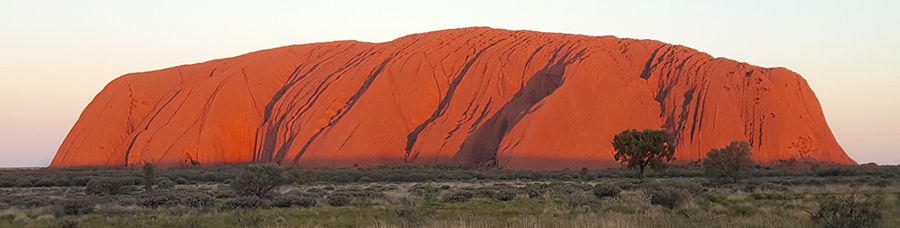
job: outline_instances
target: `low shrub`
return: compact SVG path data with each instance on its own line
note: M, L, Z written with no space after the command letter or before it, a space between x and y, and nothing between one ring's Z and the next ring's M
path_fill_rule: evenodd
M86 186L87 182L88 182L94 178L96 177L87 177L81 176L83 177L76 177L71 180L70 185L75 186Z
M228 209L254 208L263 208L268 206L269 202L265 200L255 196L243 196L236 198L230 199L223 202L223 208Z
M440 193L442 189L435 187L430 183L425 183L427 184L417 184L412 186L409 190L409 192L416 196L424 196L424 195L426 191L430 191L433 193Z
M239 169L234 180L231 185L232 189L244 196L255 196L261 198L266 198L277 188L293 181L292 177L287 173L285 171L284 167L277 164L268 163L266 164L250 164Z
M510 201L516 198L516 193L514 190L510 189L505 189L507 190L500 190L494 193L493 199L495 199L501 201Z
M493 198L496 193L496 191L491 189L482 188L478 188L474 193L475 198L489 198L487 199Z
M156 180L156 184L158 189L169 190L174 189L176 185L176 182L173 181L166 177L161 177Z
M39 179L32 185L35 187L49 187L56 186L53 179L49 179L41 178L43 179Z
M124 188L127 184L125 180L106 177L101 178L95 178L90 180L86 185L86 189L85 189L88 194L107 195L113 195L124 194L128 192L128 188Z
M345 174L341 175L334 176L329 179L328 178L328 182L341 184L345 183L349 183L353 182L354 178L349 175Z
M772 183L767 182L756 186L755 191L760 192L785 192L789 190L789 188L783 185Z
M374 182L374 180L370 177L366 176L362 176L364 177L359 178L358 182L367 183Z
M304 197L296 195L292 195L288 194L289 195L281 195L274 198L272 202L272 206L277 207L283 207L281 208L294 206L307 207L311 207L317 205L317 200L313 198L309 197Z
M349 205L352 200L352 196L346 193L336 193L329 195L326 199L326 201L329 205L337 207L345 206Z
M862 174L863 173L854 168L849 167L845 166L840 166L838 167L830 168L822 170L817 172L816 175L820 177L825 177L846 176L857 176Z
M180 185L183 185L190 184L190 181L184 178L184 177L181 177L177 178L173 181Z
M204 194L200 193L202 194L194 194L184 198L182 204L189 207L200 208L210 207L216 204L216 199L208 194Z
M845 194L832 198L820 204L818 211L811 214L811 219L821 227L826 228L863 227L881 227L882 213L875 203L867 200L862 199L852 190Z
M664 188L660 189L649 191L650 197L650 203L654 205L660 205L670 209L673 209L687 201L690 197L690 193L682 189L672 188Z
M614 197L621 193L622 189L616 186L615 186L608 184L599 184L594 187L593 191L592 191L595 196L600 198L609 197Z
M20 188L27 187L33 187L33 183L32 180L28 179L20 179L16 181L14 187Z
M172 206L180 204L180 199L174 195L170 193L156 193L154 194L148 195L141 198L139 204L144 207L151 208L155 208L163 206Z
M442 200L443 202L452 203L459 203L466 202L472 199L475 195L472 191L462 190L460 191L459 191L443 195Z
M54 213L57 217L68 215L78 215L89 214L93 212L95 208L95 204L87 199L81 198L76 199L69 199L61 201L57 207Z
M527 194L529 198L539 198L544 196L546 192L539 188L532 188L528 187L530 188L525 188L523 191Z
M685 179L670 179L666 180L663 180L641 184L640 188L651 191L656 190L660 190L669 188L674 189L678 189L683 190L691 194L699 194L704 192L707 190L699 183L691 180Z

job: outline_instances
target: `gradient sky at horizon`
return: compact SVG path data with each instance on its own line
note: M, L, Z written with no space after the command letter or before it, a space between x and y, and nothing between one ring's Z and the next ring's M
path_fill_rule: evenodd
M802 75L816 92L833 133L849 155L859 163L900 164L900 150L894 144L900 140L900 96L895 92L900 84L900 1L588 1L480 1L464 0L442 1L257 1L240 3L235 1L89 1L0 1L0 160L0 167L26 167L47 166L82 110L109 81L126 73L146 71L234 56L254 51L288 45L339 40L384 42L406 35L444 29L475 26L649 39L684 45L713 55L767 67L783 66Z

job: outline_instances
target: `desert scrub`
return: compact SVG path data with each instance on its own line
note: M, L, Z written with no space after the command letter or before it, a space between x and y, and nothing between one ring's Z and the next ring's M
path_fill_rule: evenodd
M865 227L881 227L882 214L881 210L875 203L860 196L854 190L850 190L842 195L831 198L821 203L817 212L811 214L811 219L821 227L826 228Z
M243 196L236 198L230 199L223 202L222 207L225 209L254 208L264 208L271 204L267 201L255 196Z
M296 195L292 195L288 194L289 195L281 195L273 199L272 206L277 207L289 207L293 206L306 207L311 207L317 205L317 199L310 197L305 197Z
M594 187L594 188L592 192L595 196L599 198L610 197L614 197L621 193L622 189L616 186L615 186L608 184L599 184Z
M473 196L475 195L472 191L462 190L461 191L453 192L454 193L445 194L442 198L443 201L447 203L459 203L466 202L470 200L475 197Z
M340 207L349 205L353 198L353 196L349 194L345 193L335 193L330 195L326 198L326 202L330 205L336 207Z
M660 188L662 189L652 190L649 192L650 196L650 203L654 205L660 205L670 209L674 209L675 207L679 206L689 200L691 196L690 193L682 189L672 188Z

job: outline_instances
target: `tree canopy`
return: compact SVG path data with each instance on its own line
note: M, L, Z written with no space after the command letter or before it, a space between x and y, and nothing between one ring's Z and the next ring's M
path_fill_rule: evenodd
M713 148L707 154L707 158L703 159L702 165L708 176L726 178L732 182L737 182L740 172L751 167L755 164L751 157L751 148L749 143L745 141L732 141L729 145L721 149Z
M645 167L660 168L669 161L675 160L675 146L672 141L672 136L667 130L661 130L647 129L640 131L633 129L629 129L618 134L614 137L613 144L615 151L614 158L618 161L630 168L639 168L639 179L643 179Z

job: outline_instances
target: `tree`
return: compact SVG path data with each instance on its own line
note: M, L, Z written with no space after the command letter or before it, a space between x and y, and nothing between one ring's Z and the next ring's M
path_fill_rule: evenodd
M639 168L639 179L643 181L645 167L657 168L662 168L667 162L675 160L675 147L672 141L671 135L668 131L648 129L641 131L634 129L630 129L622 132L616 135L612 143L616 152L614 155L615 160L620 162L630 168Z
M317 172L313 169L305 169L300 175L301 178L300 181L303 184L308 184L315 183L317 180Z
M231 185L232 188L243 195L250 195L265 198L276 188L282 185L293 182L291 176L287 174L282 166L271 163L267 163L265 164L251 164L240 169Z
M755 164L751 157L751 148L749 143L745 141L736 141L731 141L730 145L720 149L713 148L706 154L707 158L703 159L702 165L707 175L714 177L724 178L732 182L737 182L740 172L754 166Z
M144 176L145 180L144 181L144 186L145 190L150 191L152 190L152 188L156 181L155 172L155 168L153 164L148 162L144 164L142 169Z

